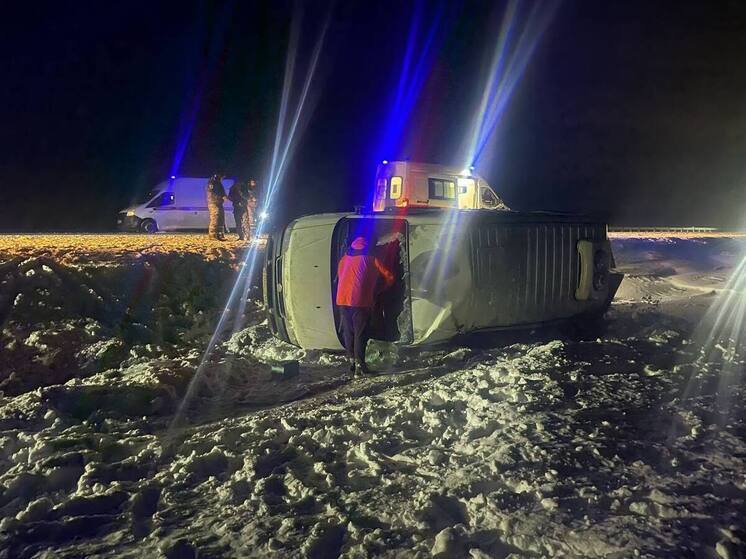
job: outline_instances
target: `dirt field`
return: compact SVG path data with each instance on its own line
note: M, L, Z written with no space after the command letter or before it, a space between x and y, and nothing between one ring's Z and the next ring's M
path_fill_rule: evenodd
M0 235L0 263L17 257L26 258L49 256L62 263L109 262L120 259L160 254L194 254L208 260L234 261L246 246L245 242L237 240L234 235L228 235L226 242L209 239L204 233L156 234L152 235L138 234L106 233L108 234L46 234Z

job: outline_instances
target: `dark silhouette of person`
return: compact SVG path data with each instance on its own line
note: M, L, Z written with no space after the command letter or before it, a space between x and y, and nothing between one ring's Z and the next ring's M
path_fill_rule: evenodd
M241 181L237 181L230 187L228 197L232 203L237 235L239 240L243 240L248 236L250 239L250 225L248 213L249 211L249 206L248 188L247 184Z
M247 196L247 205L246 220L244 225L245 233L249 240L253 237L256 229L257 217L258 194L257 183L254 178L250 178L247 183L247 188L246 192Z
M207 187L207 202L209 214L209 222L208 233L209 237L218 240L225 240L225 215L223 203L226 198L226 193L221 180L225 177L221 173L217 173L208 180Z

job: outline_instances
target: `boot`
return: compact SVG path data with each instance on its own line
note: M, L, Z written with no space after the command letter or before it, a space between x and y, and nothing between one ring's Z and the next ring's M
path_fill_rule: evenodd
M363 375L370 375L371 373L364 361L356 360L355 364L358 371Z

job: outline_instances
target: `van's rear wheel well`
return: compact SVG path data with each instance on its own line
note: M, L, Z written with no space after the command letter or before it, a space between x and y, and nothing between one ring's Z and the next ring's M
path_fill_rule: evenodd
M147 218L140 223L139 228L141 232L146 233L154 233L158 231L157 223L153 219Z

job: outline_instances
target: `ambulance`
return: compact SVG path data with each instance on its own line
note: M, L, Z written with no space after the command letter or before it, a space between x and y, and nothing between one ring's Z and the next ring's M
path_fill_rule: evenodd
M455 208L463 210L487 209L492 210L507 210L508 208L483 177L474 172L473 168L463 169L436 164L407 161L384 161L377 168L373 203L372 208L374 212L392 211L408 208Z

